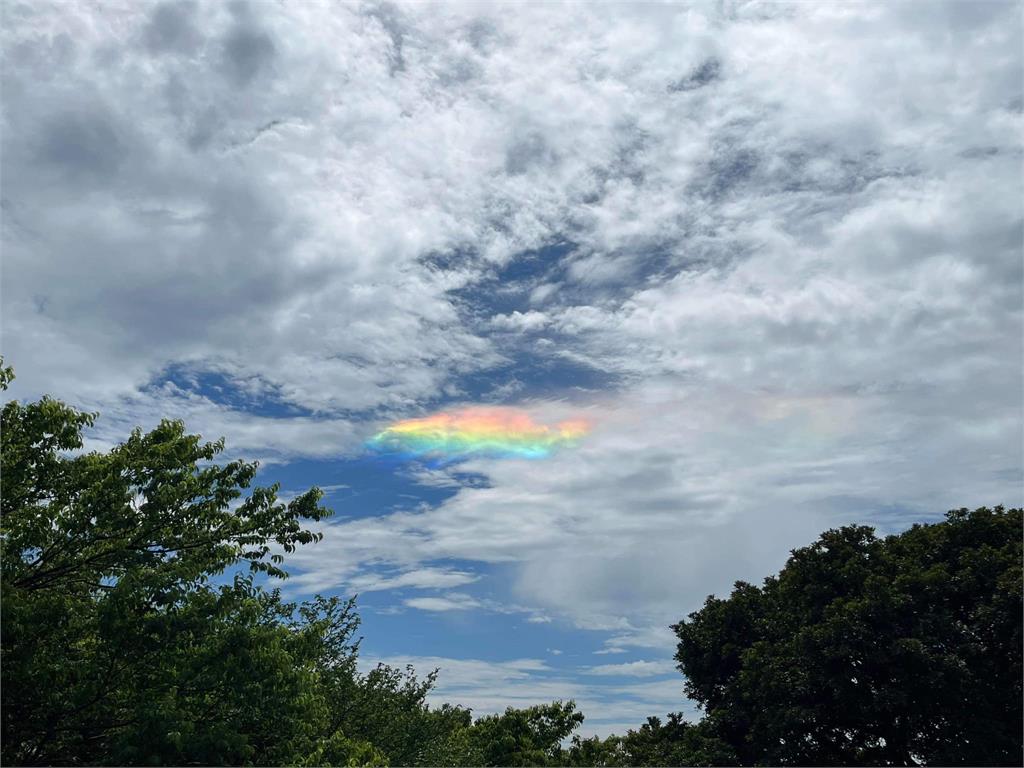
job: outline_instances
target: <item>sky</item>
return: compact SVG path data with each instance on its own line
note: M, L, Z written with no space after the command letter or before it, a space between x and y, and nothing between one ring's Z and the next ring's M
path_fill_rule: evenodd
M587 4L239 2L4 2L2 6L2 352L19 376L9 395L26 399L49 393L101 415L89 443L103 448L168 416L228 446L226 456L261 460L260 483L280 482L285 498L318 484L337 514L318 525L325 538L291 556L286 595L359 594L365 661L441 668L435 699L470 705L479 714L572 696L587 716L582 733L616 733L673 710L695 715L674 665L671 625L740 579L757 582L827 528L861 522L889 534L960 508L1024 501L1022 174L1022 4L1013 2ZM509 408L538 424L586 423L586 434L538 458L490 452L430 457L372 450L372 438L394 423L469 408Z

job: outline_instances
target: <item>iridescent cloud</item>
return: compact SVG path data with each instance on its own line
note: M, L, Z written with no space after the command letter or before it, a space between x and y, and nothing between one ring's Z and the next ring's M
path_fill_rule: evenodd
M459 458L474 456L536 458L547 457L560 447L572 445L589 431L590 424L584 419L565 420L551 426L536 422L531 415L522 410L508 407L467 407L456 410L440 412L427 417L398 421L377 434L367 443L371 448L382 453L402 454L412 457Z

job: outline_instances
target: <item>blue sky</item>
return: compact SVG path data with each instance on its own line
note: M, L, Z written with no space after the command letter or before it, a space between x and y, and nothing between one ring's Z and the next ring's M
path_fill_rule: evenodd
M366 659L442 669L436 697L487 711L574 696L587 716L584 733L620 731L666 711L688 711L668 626L738 579L759 580L827 527L860 521L890 532L961 506L1022 503L1022 27L1019 2L583 4L157 2L47 3L3 3L2 352L16 368L15 397L50 393L103 415L89 439L98 448L169 415L209 438L226 437L229 456L261 460L261 477L291 495L317 483L336 512L319 543L292 556L288 594L360 594ZM367 454L364 441L391 421L477 404L515 406L543 423L586 417L594 428L578 445L542 460L483 458L427 465Z

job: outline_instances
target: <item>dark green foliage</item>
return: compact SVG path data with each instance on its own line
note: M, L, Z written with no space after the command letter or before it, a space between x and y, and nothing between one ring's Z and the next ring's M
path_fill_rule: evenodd
M468 735L469 752L467 764L489 766L544 766L564 764L565 760L561 744L583 721L584 716L576 710L575 702L569 701L518 709L509 708L502 714L483 717L475 722Z
M878 540L870 527L849 527L826 532L814 545L795 551L780 575L766 579L762 588L739 582L728 600L709 598L702 609L674 627L680 641L676 658L687 677L687 693L704 707L709 729L734 749L740 764L896 765L929 764L1020 765L1022 760L1021 511L999 508L954 511L940 524L915 526L899 535Z
M278 593L255 586L252 576L215 577L244 564L249 571L283 577L280 553L318 538L301 524L327 515L315 488L286 505L276 502L276 488L254 488L242 499L257 469L253 463L212 464L222 444L203 444L176 422L165 422L147 435L139 431L108 453L82 453L82 432L94 419L46 397L37 403L8 402L2 412L2 567L3 758L5 763L278 763L303 759L372 762L385 759L366 740L348 738L336 721L329 682L335 677L354 679L356 618L351 602L319 599L300 606L283 603Z
M679 713L670 713L664 723L657 717L651 717L637 730L629 730L625 736L611 736L603 740L597 738L583 739L575 738L569 753L569 764L575 766L694 766L731 765L736 763L736 757L726 745L710 733L706 723L692 723L685 721Z
M393 765L453 765L459 758L453 751L451 741L453 732L470 724L470 710L450 706L428 709L426 698L433 686L437 671L432 672L423 680L418 680L411 665L404 672L385 665L379 665L358 681L353 690L335 699L345 702L341 714L350 725L347 731L351 736L370 741L382 751Z

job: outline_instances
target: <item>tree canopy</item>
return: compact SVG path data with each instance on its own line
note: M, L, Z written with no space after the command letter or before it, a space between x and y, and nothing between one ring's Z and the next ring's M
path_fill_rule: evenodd
M740 581L727 599L709 597L703 608L673 627L679 638L677 658L687 679L686 692L703 706L711 732L730 745L741 764L892 765L1020 765L1022 760L1022 573L1022 512L1000 508L951 511L942 523L914 526L900 534L879 539L870 527L852 526L826 532L813 545L794 551L783 570L757 587Z
M612 735L603 740L595 736L585 740L575 736L567 755L567 764L574 766L687 766L734 765L739 761L731 748L711 732L706 722L695 723L687 722L680 713L670 713L664 722L658 716L652 716L636 730L630 728L624 736Z

